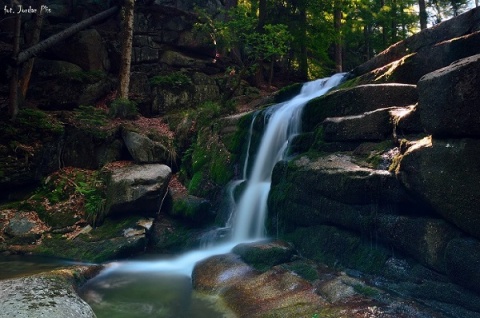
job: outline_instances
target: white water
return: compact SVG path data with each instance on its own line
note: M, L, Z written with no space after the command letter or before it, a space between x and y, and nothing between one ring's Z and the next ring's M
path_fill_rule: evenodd
M237 244L263 239L265 234L264 225L267 214L267 200L270 187L273 168L278 161L285 159L286 151L290 140L301 131L301 114L303 107L309 100L323 95L342 81L344 74L337 74L329 78L321 79L304 84L300 93L289 101L275 105L266 110L265 116L267 124L250 174L247 178L249 159L248 150L243 171L243 180L237 180L232 184L239 185L243 181L247 182L245 190L238 203L232 203L231 215L225 227L231 227L233 235L227 243L218 243L199 250L193 250L175 258L164 260L135 261L111 263L102 274L108 274L114 272L160 272L170 274L177 274L190 276L196 263L211 256L228 253ZM253 126L254 116L250 129L250 137ZM233 199L233 187L229 192ZM248 147L249 149L252 141L249 140Z

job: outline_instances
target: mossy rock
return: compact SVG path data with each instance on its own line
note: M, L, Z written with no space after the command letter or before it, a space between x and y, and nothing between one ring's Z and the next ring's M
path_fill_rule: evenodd
M197 197L191 195L187 195L179 198L174 198L171 215L185 221L194 226L200 226L213 221L214 217L214 213L212 213L212 207L210 201Z
M289 100L293 97L299 94L303 86L303 83L296 83L285 87L281 89L275 94L274 99L275 103L279 103L284 102Z
M324 263L331 266L339 266L345 268L354 268L369 273L382 273L385 263L392 254L387 249L378 245L373 246L371 243L352 233L332 226L313 226L311 227L299 228L284 236L286 240L292 242L302 255L316 261Z
M245 243L237 245L233 248L232 252L238 255L248 264L259 270L267 270L273 266L290 261L294 253L294 250L292 246L285 242L277 241L272 242Z
M139 218L132 217L128 218L115 220L107 219L102 226L96 228L87 234L81 234L73 239L67 239L61 234L53 234L42 240L42 244L35 248L33 252L34 254L98 263L110 260L130 257L144 252L147 245L147 240L145 235L138 235L129 237L125 237L123 232L128 228L134 228Z

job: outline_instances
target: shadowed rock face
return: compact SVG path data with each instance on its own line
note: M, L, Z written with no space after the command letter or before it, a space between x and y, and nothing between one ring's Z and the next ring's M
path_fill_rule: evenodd
M418 108L422 123L428 133L433 134L434 137L480 137L480 53L479 54L460 60L447 67L437 70L422 77L418 84L420 98Z

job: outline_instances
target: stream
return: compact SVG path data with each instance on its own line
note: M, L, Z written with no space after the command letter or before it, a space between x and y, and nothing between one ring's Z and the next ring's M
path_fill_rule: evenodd
M222 231L230 233L228 239L221 242L210 242L203 248L191 251L179 256L167 258L158 256L128 261L113 262L106 265L106 269L86 284L80 292L82 298L86 300L99 318L106 317L207 317L211 318L232 316L226 308L219 307L220 302L197 293L191 287L191 273L196 263L211 256L228 253L237 244L261 240L266 238L264 225L267 214L267 201L273 168L278 161L286 159L287 149L292 138L301 132L301 118L303 106L310 100L326 93L342 81L345 74L337 74L329 78L320 79L304 84L299 94L288 101L274 105L262 111L266 126L254 160L250 160L249 155L245 159L242 179L232 181L227 193L233 193L236 187L245 182L245 189L237 203L231 195L230 216ZM254 115L250 129L250 138L252 134L253 122L258 116ZM252 145L249 139L248 148Z

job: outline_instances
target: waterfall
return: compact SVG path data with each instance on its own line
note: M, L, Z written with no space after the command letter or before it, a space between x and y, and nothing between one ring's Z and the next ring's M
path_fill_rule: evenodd
M154 261L137 261L112 263L103 273L109 273L117 271L132 272L143 272L150 271L186 275L190 276L196 262L211 256L227 253L238 243L255 241L265 237L264 225L267 214L267 200L270 187L273 168L278 161L285 159L286 154L289 143L301 130L301 118L303 106L310 100L326 93L341 82L346 74L337 74L332 77L313 81L304 84L299 94L290 100L273 106L265 110L266 127L257 151L255 159L252 163L249 156L254 119L258 116L254 115L250 127L247 153L244 164L242 180L234 180L228 192L233 201L234 187L246 181L245 189L238 203L232 202L231 207L231 214L226 226L231 228L232 236L227 242L210 245L206 248L188 252L174 259ZM252 164L251 174L247 176L248 166Z

